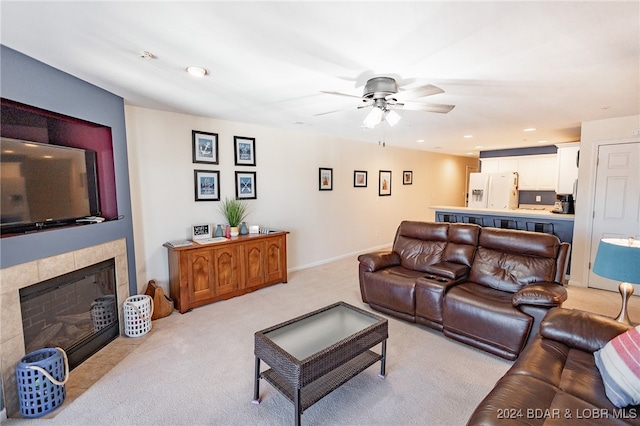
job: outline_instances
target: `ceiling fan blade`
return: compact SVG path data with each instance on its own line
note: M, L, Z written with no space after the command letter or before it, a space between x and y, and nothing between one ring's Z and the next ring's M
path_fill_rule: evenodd
M442 113L447 113L451 111L455 107L454 105L434 104L428 104L416 102L408 102L404 103L397 103L389 104L397 108L400 108L404 110L412 110L429 112Z
M395 94L387 96L395 99L400 100L416 99L437 94L444 93L444 90L436 86L429 84L412 89L402 90Z
M334 110L320 113L314 114L314 116L320 116L338 112L346 111L355 109L359 109L371 106L373 102L368 102L368 101L355 107L351 107Z
M333 95L356 98L361 99L362 97L360 96L348 94L332 91L321 91L321 93Z

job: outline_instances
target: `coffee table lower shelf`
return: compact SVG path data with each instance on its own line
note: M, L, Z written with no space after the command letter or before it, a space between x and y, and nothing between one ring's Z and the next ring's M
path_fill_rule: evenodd
M376 353L372 351L368 350L304 387L300 391L300 405L301 413L306 409L366 369L382 359L382 355ZM294 390L292 385L284 380L279 374L272 369L261 372L261 377L263 378L294 404Z

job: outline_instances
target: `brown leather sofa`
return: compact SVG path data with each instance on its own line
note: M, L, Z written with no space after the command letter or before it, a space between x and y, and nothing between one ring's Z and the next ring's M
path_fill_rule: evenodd
M603 347L607 342L631 327L599 315L581 311L556 308L550 310L542 322L537 336L522 353L510 369L497 383L493 389L478 406L468 421L468 425L504 425L523 424L532 425L576 423L581 425L624 424L640 425L640 405L617 409L607 398L604 385L595 363L593 353Z
M553 235L540 233L483 227L474 224L442 223L403 221L398 228L391 251L370 253L359 256L359 277L362 300L373 309L405 320L422 324L441 331L447 336L513 361L532 337L536 334L541 320L551 307L560 306L566 298L566 291L562 285L570 247Z

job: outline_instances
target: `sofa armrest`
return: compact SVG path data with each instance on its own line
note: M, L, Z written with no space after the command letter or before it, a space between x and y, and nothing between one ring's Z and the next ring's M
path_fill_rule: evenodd
M365 268L368 272L372 272L389 267L394 266L400 265L400 256L396 253L392 251L382 251L378 252L374 252L361 255L357 258L361 266Z
M457 281L465 277L469 274L470 267L465 265L456 263L448 262L440 262L435 264L429 265L425 268L426 272L444 277L453 280Z
M631 328L631 326L620 323L611 318L589 312L559 308L555 308L550 310L543 320L540 327L540 335L545 338L555 340L567 345L588 352L594 352L602 348L613 338Z
M526 286L514 294L512 300L513 306L526 305L531 305L551 307L556 307L561 305L567 298L567 290L561 285L556 283L546 282L540 282L538 283Z

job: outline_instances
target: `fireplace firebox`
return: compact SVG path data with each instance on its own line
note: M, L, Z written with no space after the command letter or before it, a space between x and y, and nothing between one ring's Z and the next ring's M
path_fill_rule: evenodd
M76 367L118 336L119 330L115 267L115 259L111 258L107 260L51 279L20 289L20 301L26 354L47 347L61 347L67 353L70 369Z

